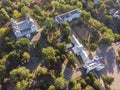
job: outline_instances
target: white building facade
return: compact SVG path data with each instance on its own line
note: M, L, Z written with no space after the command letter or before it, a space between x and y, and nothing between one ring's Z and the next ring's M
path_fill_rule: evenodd
M10 23L12 27L13 31L14 34L17 39L18 39L25 36L26 38L30 39L32 34L36 33L37 31L37 27L34 21L30 16L28 13L26 16L26 19L25 20L20 22L16 22L13 18L10 19Z
M64 22L70 22L74 19L75 19L79 18L81 14L79 10L78 9L74 9L74 10L67 12L55 17L54 22L56 24L60 24Z

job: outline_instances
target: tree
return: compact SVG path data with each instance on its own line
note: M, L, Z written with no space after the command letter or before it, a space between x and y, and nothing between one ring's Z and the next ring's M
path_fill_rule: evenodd
M41 12L42 14L42 10L38 5L34 5L34 12L38 15L42 15Z
M27 79L30 73L29 69L27 69L24 67L19 67L21 68L14 69L10 72L10 76L12 80L16 81L20 81L25 80Z
M13 50L14 48L15 50L15 42L11 39L9 37L5 37L4 39L5 45L5 50L9 52Z
M90 13L83 10L81 13L81 17L84 19L82 20L89 21L90 17L91 19L91 14Z
M95 44L90 44L90 49L91 51L95 51L97 49L97 45Z
M29 61L30 60L30 56L28 52L24 52L22 56L22 62L24 63Z
M106 32L101 36L100 41L100 43L110 45L114 42L114 38L110 33L106 33Z
M59 6L59 2L57 1L51 1L51 5L54 7L55 7Z
M13 16L11 16L15 19L18 19L21 15L21 14L18 10L14 10L13 12Z
M56 90L54 85L50 85L48 89L49 90Z
M24 50L28 50L29 45L30 41L29 39L25 38L21 38L17 40L15 44L15 46L19 49Z
M4 6L11 6L12 2L9 0L4 0L3 3Z
M3 20L7 21L9 18L10 20L10 18L7 12L3 7L0 11L3 17Z
M45 23L45 24L47 28L52 28L53 24L53 18L46 18Z
M66 83L65 79L63 77L59 77L55 79L55 83L57 88L59 89L63 89L65 87Z
M41 75L46 75L47 73L47 68L39 66L40 67L37 67L35 75L37 76L35 77L43 76Z
M78 83L70 90L83 90L80 83Z
M29 89L29 85L27 81L26 80L22 80L22 81L17 82L14 90L28 90Z
M6 65L5 61L1 60L0 61L0 72L4 72L6 69Z
M21 9L21 13L24 17L27 13L31 13L31 11L27 6L23 6Z
M43 48L42 51L42 57L45 63L49 65L53 58L53 56L54 58L56 54L54 49L52 48L54 47L46 47L48 48Z
M82 87L85 88L87 85L86 81L83 79L82 78L80 82Z
M120 41L120 34L114 34L115 36L115 41Z
M69 83L71 87L74 87L76 84L76 80L74 79L70 79Z
M102 84L96 79L93 84L95 89L96 90L103 90Z
M4 37L8 32L8 29L6 28L0 28L0 38Z
M75 63L75 59L74 54L68 54L68 57L69 63L73 65Z
M86 90L94 90L94 88L93 87L88 85L85 89Z
M107 84L111 85L114 80L114 78L110 76L102 75L103 82Z
M5 61L1 60L0 61L0 83L3 83L1 81L3 80L6 74L6 65Z
M71 32L70 26L69 28L68 26L64 28L63 31L64 36L67 37L70 35L70 30Z
M88 1L87 4L87 9L90 10L94 9L94 2L92 1Z
M67 48L66 49L66 44L64 43L57 43L57 47L61 53L64 53L65 52Z
M82 9L82 3L81 2L77 2L77 7L80 9Z
M15 51L11 51L8 55L7 59L8 63L9 63L16 66L20 63L20 54L22 54L18 51L14 50Z

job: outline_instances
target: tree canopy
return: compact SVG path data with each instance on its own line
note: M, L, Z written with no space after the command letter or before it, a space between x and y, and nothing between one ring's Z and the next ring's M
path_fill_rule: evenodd
M24 67L19 67L21 68L14 69L10 72L10 76L14 81L18 81L25 80L27 79L30 73L29 69L27 69Z
M66 83L64 78L63 77L59 77L55 79L55 83L57 88L59 89L63 89L64 88Z

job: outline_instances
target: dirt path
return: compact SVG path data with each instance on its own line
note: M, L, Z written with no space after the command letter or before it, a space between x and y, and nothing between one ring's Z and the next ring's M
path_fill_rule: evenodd
M44 30L45 26L43 26L43 27L39 29L37 34L33 36L33 37L30 43L32 44L34 41L38 41L40 39L42 30Z
M50 15L54 13L55 9L55 8L54 6L51 12L50 11L48 15Z

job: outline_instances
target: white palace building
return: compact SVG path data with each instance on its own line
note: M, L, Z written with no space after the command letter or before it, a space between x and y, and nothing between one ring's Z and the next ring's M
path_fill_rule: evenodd
M10 19L10 23L12 27L13 31L14 34L17 39L18 39L25 36L26 38L30 39L32 34L35 34L37 31L37 27L34 20L31 18L29 14L26 14L26 19L25 20L20 22L16 22L13 18Z

